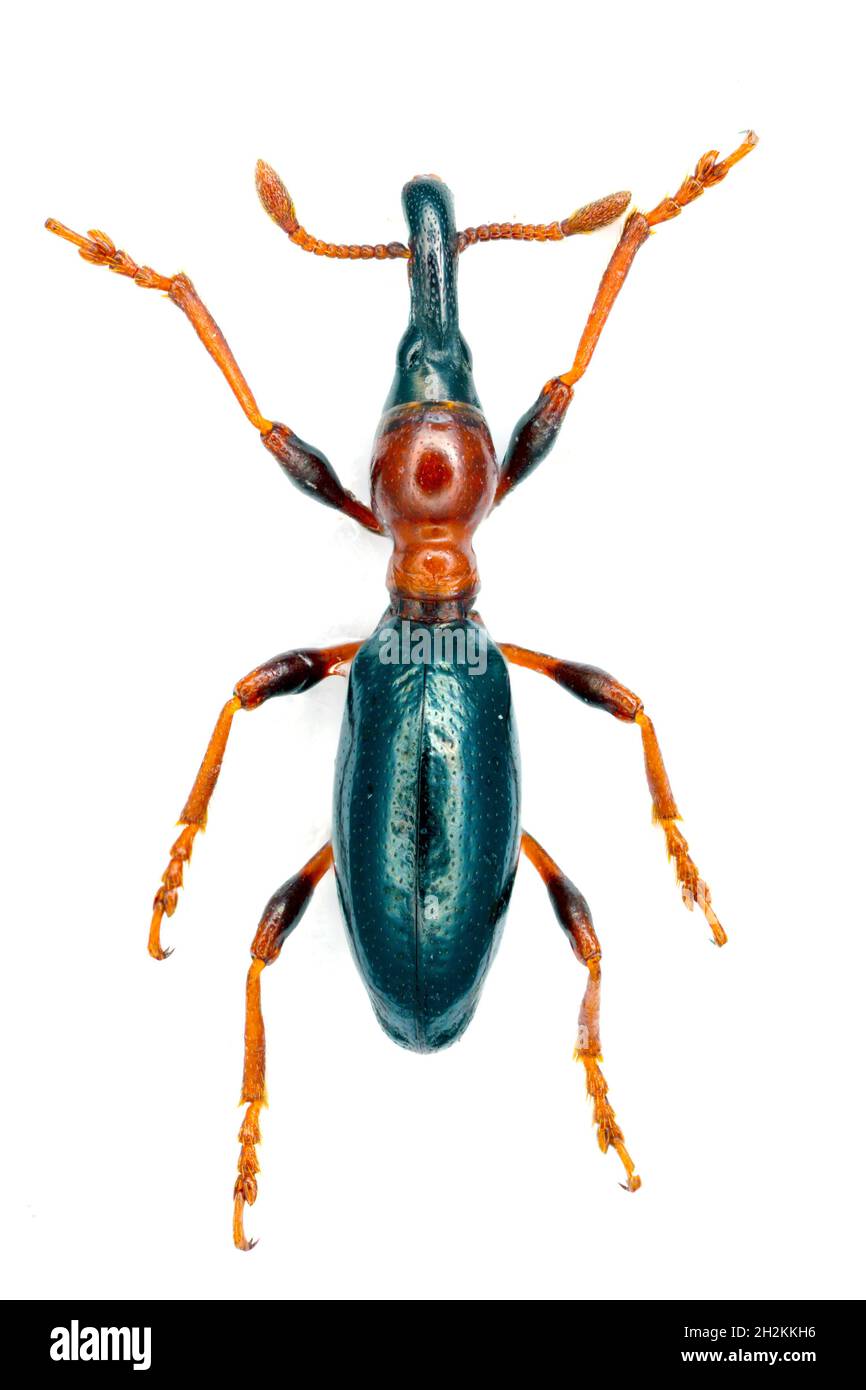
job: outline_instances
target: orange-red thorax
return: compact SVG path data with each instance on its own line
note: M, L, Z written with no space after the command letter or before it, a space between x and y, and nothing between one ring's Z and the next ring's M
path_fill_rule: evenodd
M478 591L479 581L472 541L474 531L492 507L498 474L494 449L483 413L472 406L448 402L400 405L384 415L374 448L371 484L374 511L395 542L388 573L388 586L394 599L427 602L442 600L470 601Z

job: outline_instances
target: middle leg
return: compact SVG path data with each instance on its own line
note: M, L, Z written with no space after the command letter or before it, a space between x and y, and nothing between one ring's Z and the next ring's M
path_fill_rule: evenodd
M347 676L351 661L362 643L355 641L324 649L300 649L283 653L258 667L237 683L233 696L222 709L194 783L177 823L183 828L171 848L169 861L154 899L148 945L149 953L157 960L165 959L172 951L162 948L160 936L164 916L171 917L176 909L179 890L183 885L184 867L190 860L195 837L206 828L209 804L219 776L234 716L240 710L254 710L273 697L307 691L324 679L338 674Z
M726 943L727 935L712 906L710 890L689 854L689 846L678 825L681 817L675 801L653 725L639 697L604 671L592 666L572 662L510 644L499 643L500 649L508 661L547 676L584 702L604 710L624 722L637 724L641 732L647 781L652 799L652 817L663 829L668 857L675 862L677 879L685 905L691 910L697 902L711 928L715 943L720 946Z
M587 968L589 975L579 1014L578 1035L573 1056L584 1065L587 1093L592 1100L599 1145L603 1153L613 1146L624 1166L627 1179L626 1190L634 1192L641 1186L641 1180L634 1170L634 1164L625 1146L624 1137L608 1098L608 1086L599 1065L602 1060L600 1028L601 949L586 900L553 860L531 835L523 832L520 848L543 879L559 923L568 936L575 955Z

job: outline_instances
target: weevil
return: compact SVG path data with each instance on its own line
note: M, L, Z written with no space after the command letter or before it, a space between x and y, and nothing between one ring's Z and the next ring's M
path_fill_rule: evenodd
M402 189L408 244L346 245L324 242L301 227L286 187L267 163L257 165L256 184L264 209L295 245L322 258L404 262L408 268L411 310L373 449L369 506L344 489L326 456L282 424L264 417L223 335L186 274L164 276L136 263L99 230L82 237L50 218L47 228L76 246L85 260L164 293L186 315L269 452L298 489L393 543L387 577L390 603L372 636L329 647L286 651L243 676L224 705L178 823L181 828L154 900L148 947L158 961L171 954L160 944L163 919L173 915L196 836L204 830L234 717L275 697L307 691L329 676L349 677L336 766L332 838L269 899L254 938L246 986L241 1145L233 1208L233 1242L245 1251L244 1209L256 1201L261 1111L266 1102L261 976L300 921L323 874L333 867L350 945L379 1023L394 1041L417 1052L438 1051L460 1038L472 1018L501 934L521 851L545 883L555 915L587 973L574 1056L583 1066L600 1148L616 1150L632 1193L642 1185L610 1101L600 1062L601 948L586 899L550 855L521 825L519 752L507 666L512 663L546 676L577 698L639 728L654 819L660 825L685 904L701 908L720 947L727 939L688 847L652 723L639 696L601 669L491 639L474 605L480 587L472 536L479 525L548 455L633 261L654 228L675 217L751 151L758 138L751 131L726 160L707 152L674 196L626 217L569 369L550 379L517 424L500 465L474 385L471 353L458 325L458 260L471 246L505 239L553 243L609 225L626 214L632 195L623 191L598 200L551 224L494 224L457 231L451 193L438 176L415 176Z

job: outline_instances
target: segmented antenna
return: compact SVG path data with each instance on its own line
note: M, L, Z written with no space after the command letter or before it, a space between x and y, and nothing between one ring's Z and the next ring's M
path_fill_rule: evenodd
M558 241L576 234L586 234L608 225L624 213L631 200L631 192L623 191L608 196L576 210L566 219L548 224L497 223L468 228L458 234L458 248L460 252L475 244L501 240Z
M263 206L274 222L302 249L316 255L343 260L371 260L410 259L411 255L408 247L399 242L371 245L349 245L329 243L311 235L298 221L292 199L278 174L266 162L259 160L256 169L256 187Z
M316 255L343 260L411 260L411 248L400 242L371 245L339 244L326 242L312 235L299 223L292 198L276 171L261 159L256 166L256 185L261 203L272 220L302 249ZM625 212L631 198L630 192L617 192L578 209L565 219L548 224L527 224L497 223L468 228L457 234L458 253L475 244L501 240L558 241L576 234L585 234L610 224Z

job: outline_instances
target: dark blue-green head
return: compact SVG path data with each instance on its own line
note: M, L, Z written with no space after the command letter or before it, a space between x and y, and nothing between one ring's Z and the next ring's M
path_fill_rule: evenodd
M409 324L398 349L396 371L385 412L399 406L447 404L464 405L481 410L472 375L472 356L459 328L457 293L457 264L460 250L473 243L515 238L524 241L558 240L607 225L622 214L630 201L630 193L617 193L581 208L562 221L546 224L498 223L457 232L451 192L437 175L416 176L404 186L402 200L409 232L409 245L398 242L359 245L330 243L310 234L299 222L293 200L275 170L260 160L255 174L259 195L268 214L298 247L328 259L360 261L407 260L411 295Z
M472 377L472 356L459 328L457 292L458 241L451 192L436 176L417 176L404 186L402 199L409 232L409 275L411 298L409 324L398 349L396 373L385 409L409 403L450 401L480 406Z

